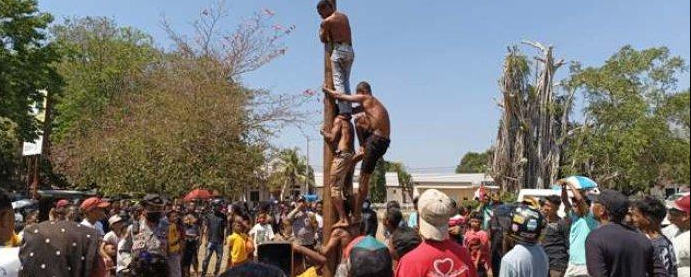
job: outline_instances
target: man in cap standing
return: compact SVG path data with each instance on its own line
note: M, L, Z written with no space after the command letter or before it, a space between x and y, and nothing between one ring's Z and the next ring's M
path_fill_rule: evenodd
M689 277L690 275L691 258L690 249L690 229L691 225L690 206L690 197L688 194L667 205L668 213L668 219L672 224L661 231L670 240L671 240L674 247L677 261L678 275L680 277Z
M118 255L126 255L124 260L129 256L131 261L125 270L136 276L168 276L167 260L168 246L167 238L168 232L168 225L167 221L162 220L165 204L165 200L157 194L150 194L145 196L142 202L143 211L139 219L133 219L135 220L128 230L127 241Z
M106 217L106 211L105 209L109 207L109 203L97 197L92 197L85 200L81 204L80 208L84 216L84 219L81 223L81 225L91 228L96 229L100 237L103 237L105 234L103 226L100 221L104 220Z
M476 270L467 250L462 246L449 240L448 229L449 219L455 212L451 199L446 195L438 190L431 189L425 191L419 198L418 212L420 216L419 229L423 242L415 249L404 256L400 261L396 270L396 277L454 276L459 277L477 277Z
M642 234L623 223L629 211L629 202L627 197L617 191L609 190L603 190L593 203L593 214L602 226L590 232L585 242L586 258L586 263L589 275L595 277L616 277L620 276L635 277L663 277L667 275L661 263L657 261L652 243Z

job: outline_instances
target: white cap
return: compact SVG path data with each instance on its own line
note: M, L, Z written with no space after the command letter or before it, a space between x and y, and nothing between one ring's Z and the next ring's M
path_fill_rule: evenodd
M435 241L444 241L449 237L448 232L448 223L451 216L455 214L455 211L452 200L445 194L435 189L428 189L420 197L418 201L418 212L420 216L420 234L422 238Z
M124 220L118 215L114 215L110 217L108 221L109 225L110 226L111 226L119 222L121 222Z

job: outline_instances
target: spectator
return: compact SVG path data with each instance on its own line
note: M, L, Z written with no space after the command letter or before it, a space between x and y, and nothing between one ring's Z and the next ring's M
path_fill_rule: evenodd
M118 215L115 215L109 218L108 222L110 226L110 231L104 237L100 247L101 255L107 257L105 261L106 268L111 274L116 272L117 266L121 262L117 259L118 247L119 243L126 233L126 228L127 226L122 218Z
M179 213L179 209L173 209L168 212L167 218L169 223L168 228L167 238L168 244L168 255L167 260L169 277L182 277L181 266L183 240L183 233L184 233L180 219Z
M378 229L378 221L377 214L371 207L371 202L367 199L363 202L362 217L362 223L365 235L376 237Z
M468 241L467 247L469 251L471 257L473 261L473 264L477 270L478 277L492 276L491 271L492 273L490 262L489 253L482 248L484 248L481 241L479 237L474 237Z
M129 227L127 237L122 249L118 254L123 255L123 259L129 262L123 271L117 274L128 274L136 276L168 276L168 266L167 262L168 252L168 222L163 220L163 210L165 206L165 200L157 194L149 194L144 197L142 203L143 211L139 218L134 218L133 224Z
M392 234L391 239L389 245L391 255L394 261L397 262L407 254L419 246L422 241L416 230L409 227L401 227Z
M217 275L219 271L223 255L223 250L225 231L227 224L227 220L222 211L223 207L222 202L213 200L211 210L204 218L204 232L207 236L206 254L203 261L202 268L202 276L206 276L206 275L211 258L214 253L216 254L215 267L213 275Z
M674 247L677 261L678 273L678 277L690 277L690 271L691 258L690 251L690 217L690 199L689 195L685 195L667 206L668 212L668 218L671 223L663 232L667 238L671 240Z
M323 216L323 202L320 200L315 203L315 218L317 223L316 242L317 244L321 244L323 240L323 229L324 225Z
M383 224L385 229L385 244L388 244L388 240L389 240L391 235L399 228L400 228L400 224L403 218L402 213L399 208L391 208L387 210L385 215Z
M18 275L31 277L46 276L100 277L106 276L105 264L99 254L100 239L97 230L90 228L85 228L75 222L63 221L46 221L26 229L23 245L20 250L19 256L22 266Z
M464 241L463 245L468 248L470 244L468 243L472 240L477 238L480 242L481 249L479 250L483 251L483 255L489 255L490 248L489 241L489 234L485 230L481 229L483 218L480 213L475 212L470 215L469 223L469 227L466 231L464 235Z
M589 233L586 242L586 252L588 273L594 277L616 277L620 276L635 277L662 277L667 275L661 263L656 261L653 245L645 236L623 224L629 209L628 198L619 192L611 190L603 190L594 203L593 208L594 217L603 225Z
M228 260L228 268L236 267L248 261L250 254L254 252L253 246L248 248L247 244L253 244L249 239L246 228L241 217L236 215L236 219L233 222L233 233L227 238L226 243L230 250L230 256Z
M191 266L195 266L194 267L195 274L197 271L198 263L198 259L197 255L199 248L199 242L201 230L194 215L192 213L188 213L183 219L184 229L185 230L184 239L183 255L182 257L181 264L182 272L183 276L189 276Z
M404 256L399 262L396 271L396 277L450 276L465 277L477 277L476 271L468 252L464 247L449 240L448 229L448 223L455 210L449 197L438 190L428 189L420 197L418 211L420 215L419 228L423 242L416 248Z
M586 255L585 242L589 233L597 227L597 222L590 211L590 204L585 195L585 192L578 189L572 184L564 180L561 184L561 196L565 211L571 222L569 240L569 261L565 275L568 277L575 277L588 276L588 269L586 265ZM573 194L573 202L575 206L572 206L568 196L568 190L571 190Z
M103 226L100 221L106 218L106 208L108 208L110 204L108 202L104 201L97 197L92 197L85 200L80 206L81 211L84 216L84 219L81 223L81 225L91 228L96 229L98 233L101 238L105 235Z
M569 259L569 244L570 226L568 220L558 217L558 210L562 203L561 198L555 195L546 198L541 207L541 211L547 223L541 243L549 259L550 277L564 277Z
M498 276L501 272L501 261L503 256L507 253L509 249L505 249L504 244L504 235L511 227L512 215L516 206L514 205L498 205L493 212L493 216L490 221L490 241L492 272Z
M267 213L261 212L257 217L257 224L249 231L249 235L254 243L254 247L255 251L254 255L256 258L257 254L258 245L263 244L261 243L269 242L273 240L275 236L272 228L270 224L268 224L267 217Z
M665 268L667 277L677 277L677 269L675 251L672 242L661 233L661 224L667 213L665 205L659 200L651 196L646 197L633 203L632 212L632 218L635 226L650 239L655 251L655 255Z
M393 277L392 263L392 259L389 253L388 247L371 236L366 236L352 241L346 251L348 253L350 265L349 273L348 277Z
M14 233L15 223L14 216L14 212L12 206L11 196L4 190L0 188L0 246L5 247L18 247L21 242L21 238Z
M304 197L300 197L294 210L288 214L286 221L292 225L293 235L297 243L303 246L313 249L315 245L316 221L313 222L314 214L308 211L307 210L307 204Z
M413 198L413 202L414 210L409 216L407 226L415 229L418 228L418 218L419 216L417 212L419 196L417 196Z
M502 259L499 277L536 277L549 276L549 260L544 250L537 242L542 230L545 225L545 220L538 210L526 204L521 204L514 209L511 218L511 227L507 231L504 237L507 250L510 249Z
M54 221L59 220L66 220L65 216L67 211L67 207L70 205L69 201L65 199L60 199L62 200L57 201L55 207L56 208L51 209L49 216L50 220Z
M495 197L493 200L489 193L480 195L480 204L477 209L477 210L483 218L482 223L482 229L487 230L489 229L489 222L493 214L493 210L496 205L495 200L499 200Z

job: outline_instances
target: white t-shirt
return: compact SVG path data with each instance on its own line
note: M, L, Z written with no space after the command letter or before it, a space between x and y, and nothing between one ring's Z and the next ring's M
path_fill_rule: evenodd
M0 247L0 277L11 277L18 276L18 272L21 265L18 254L19 254L19 247L10 248L8 247L6 248Z
M249 234L252 239L254 243L255 248L255 252L254 254L256 258L258 245L263 243L268 242L274 239L274 233L270 224L257 224L250 230Z
M80 224L86 227L92 228L97 230L100 236L103 237L105 234L102 224L99 220L95 224L91 224L87 219L84 219Z
M691 256L690 251L691 245L690 231L680 232L679 228L672 224L663 229L662 232L672 243L674 247L677 260L678 277L691 277Z

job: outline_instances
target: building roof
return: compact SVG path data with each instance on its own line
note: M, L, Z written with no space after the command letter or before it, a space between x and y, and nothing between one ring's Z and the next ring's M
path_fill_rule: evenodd
M400 187L398 179L398 174L394 172L386 172L385 177L386 187ZM323 172L314 172L315 182L315 188L321 188L324 186L323 179ZM359 170L356 170L354 174L353 181L353 189L359 188L359 182L358 184L359 174Z
M480 184L484 184L489 185L493 183L493 178L487 174L481 173L475 173L473 174L412 174L412 182L416 185L439 184L451 185L472 186L479 186Z

